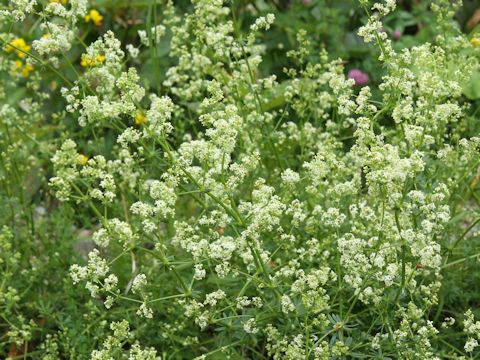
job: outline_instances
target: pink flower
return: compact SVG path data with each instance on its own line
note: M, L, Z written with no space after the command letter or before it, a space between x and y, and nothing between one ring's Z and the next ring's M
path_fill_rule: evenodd
M348 78L354 80L356 85L363 85L367 84L369 80L369 76L365 73L360 70L361 69L356 69L351 69L348 73Z
M399 39L401 38L402 34L401 30L400 29L396 29L395 31L394 29L393 36L394 38L398 40Z

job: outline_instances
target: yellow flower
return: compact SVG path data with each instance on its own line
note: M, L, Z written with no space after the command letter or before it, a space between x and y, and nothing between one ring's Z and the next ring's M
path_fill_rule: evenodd
M93 9L89 11L89 12L84 18L85 22L89 22L92 21L96 26L100 26L102 24L103 16L95 9Z
M471 45L475 48L479 46L480 44L480 37L475 37L470 40Z
M21 74L23 77L27 77L33 69L33 67L32 65L27 63L28 64L23 65L23 62L20 60L16 60L13 67L12 68L12 72Z
M7 45L6 50L7 52L11 52L16 51L17 56L20 58L25 58L28 54L24 53L29 51L31 47L27 44L23 38L15 38Z
M83 54L81 58L81 66L86 67L92 67L98 65L103 62L105 61L105 55L97 55L95 59L94 59L88 55L84 54Z
M64 5L66 5L68 2L68 0L49 0L50 3L60 3Z
M27 64L22 68L21 73L23 77L27 77L32 70L33 72L33 66L31 64Z
M89 158L85 155L81 154L79 154L77 160L78 164L83 165L81 166L85 166L87 163Z
M142 125L147 123L148 121L148 120L144 114L140 111L137 111L134 120L136 125Z

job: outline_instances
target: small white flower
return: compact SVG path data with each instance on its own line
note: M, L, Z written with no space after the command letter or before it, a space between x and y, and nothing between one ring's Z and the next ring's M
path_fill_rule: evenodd
M136 313L138 315L141 317L143 317L149 319L153 318L153 312L151 308L146 305L146 303L142 303Z
M145 288L147 284L147 279L145 274L138 274L134 279L132 285L132 291L134 294L142 292Z

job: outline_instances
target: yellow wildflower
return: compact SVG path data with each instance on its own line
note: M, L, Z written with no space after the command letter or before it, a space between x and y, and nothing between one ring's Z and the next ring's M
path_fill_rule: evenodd
M12 72L21 74L23 77L27 77L33 69L33 65L26 63L25 66L21 60L16 60L13 67L12 68Z
M475 48L479 46L480 44L480 37L475 37L470 40L471 45Z
M141 111L137 111L134 120L136 125L142 125L147 123L148 121L146 117Z
M7 45L6 50L7 52L11 52L16 51L17 56L20 58L25 58L28 54L24 53L29 51L31 47L27 44L23 38L15 38Z
M68 0L49 0L50 3L60 3L64 5L66 5L68 2Z
M95 59L88 55L84 54L83 54L81 58L81 66L86 67L92 67L100 64L101 63L105 61L105 55L97 55Z
M100 26L102 23L103 17L98 10L94 9L91 9L87 15L85 16L84 17L85 22L89 22L92 21L96 26Z
M22 68L21 73L23 77L27 77L32 70L33 72L33 66L31 64L27 64Z
M78 164L83 165L81 166L85 166L87 163L89 158L85 155L81 154L79 154L77 160Z

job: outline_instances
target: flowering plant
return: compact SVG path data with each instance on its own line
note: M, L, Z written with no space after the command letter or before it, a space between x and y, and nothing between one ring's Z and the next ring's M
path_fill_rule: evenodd
M0 5L2 53L0 60L0 123L2 228L0 232L0 346L1 357L12 359L326 359L372 358L379 359L463 359L480 357L479 288L480 143L479 122L480 31L463 32L455 15L462 11L460 2L437 0L419 10L426 20L410 34L405 9L393 0L375 2L364 0L326 7L336 14L347 46L337 51L324 38L323 28L301 26L305 12L315 17L324 1L305 1L289 5L256 1L248 5L239 2L214 0L130 2L128 7L109 1L65 0L12 0ZM363 62L347 48L352 40L369 56ZM349 18L354 19L355 33L346 31ZM285 22L291 12L299 21ZM428 25L427 36L419 29Z

